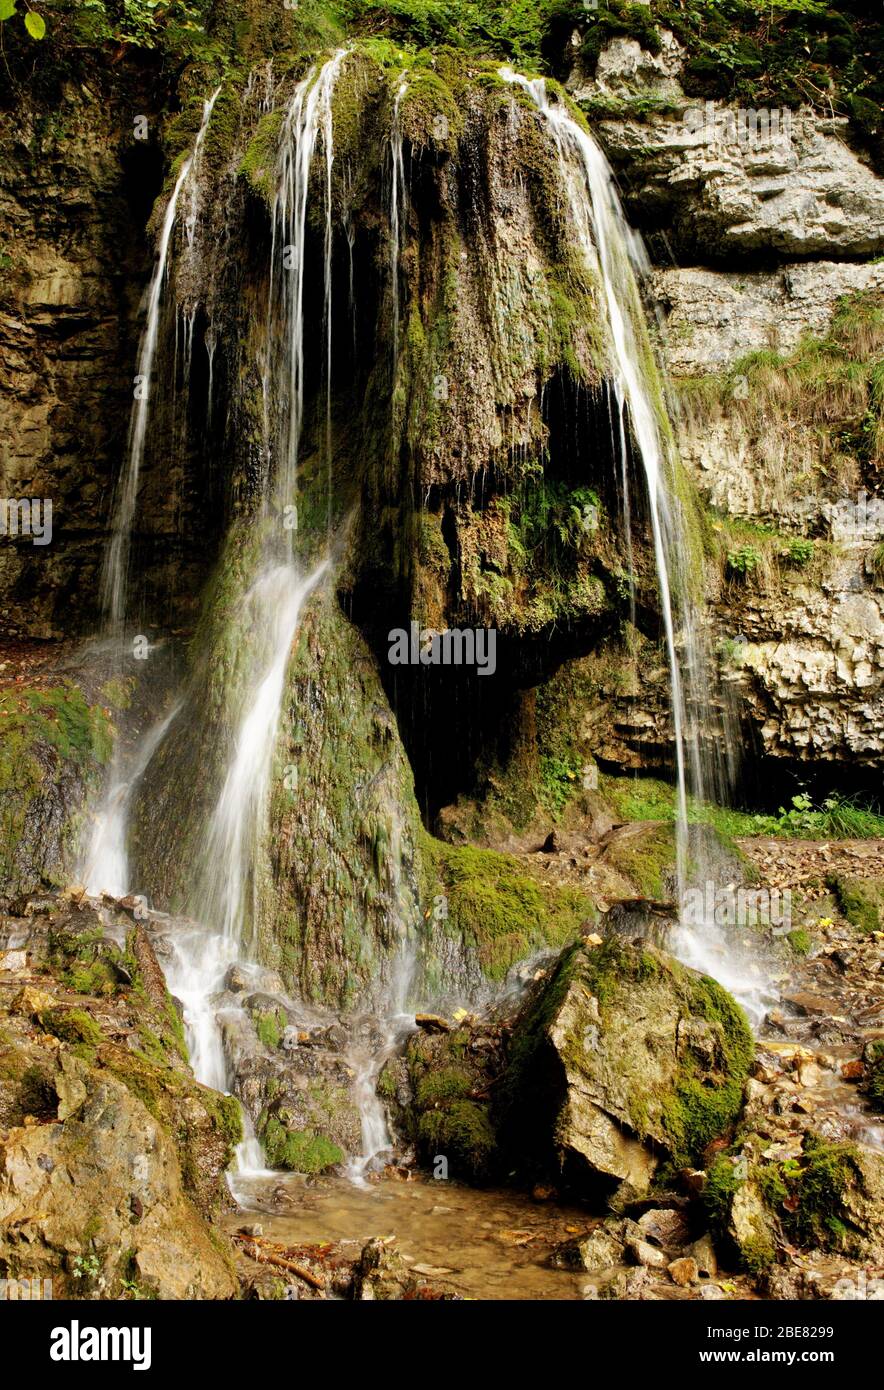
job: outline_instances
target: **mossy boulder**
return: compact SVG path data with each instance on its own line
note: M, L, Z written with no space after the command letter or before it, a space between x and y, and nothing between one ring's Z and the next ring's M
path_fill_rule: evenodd
M621 1183L638 1192L648 1188L663 1155L679 1164L696 1163L708 1142L731 1131L739 1114L753 1046L747 1021L736 1003L716 982L684 967L662 951L610 939L596 947L580 943L565 950L551 974L516 1022L497 1109L504 1143L521 1168L558 1172L580 1189L610 1193Z
M440 1159L446 1160L446 1176L479 1183L487 1181L500 1170L498 1138L491 1105L493 1086L503 1069L504 1042L500 1031L492 1026L479 1026L467 1022L449 1032L419 1033L410 1038L404 1054L411 1097L409 1108L397 1112L406 1135L414 1144L422 1164L435 1171ZM389 1072L389 1099L398 1101L398 1088Z
M850 1143L833 1143L808 1130L799 1155L781 1161L753 1155L754 1146L751 1136L742 1151L719 1155L708 1171L702 1197L712 1231L729 1257L736 1255L742 1268L758 1276L779 1260L783 1247L832 1252L853 1258L880 1261L884 1255L884 1161L878 1153Z
M827 881L834 893L840 909L849 922L863 932L871 932L884 929L884 879L862 879L845 875L834 875Z
M113 735L109 710L100 704L90 704L83 692L71 683L40 689L18 687L0 692L0 720L4 737L0 743L0 892L13 895L61 885L66 881L76 853L86 798L111 755Z

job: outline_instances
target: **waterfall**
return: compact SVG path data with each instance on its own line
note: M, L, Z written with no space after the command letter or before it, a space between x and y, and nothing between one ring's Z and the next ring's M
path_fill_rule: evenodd
M277 188L274 201L271 277L277 264L280 277L282 318L286 329L279 382L287 405L282 454L277 481L277 496L284 506L293 496L303 419L304 397L304 330L303 307L306 237L306 216L312 158L320 130L323 136L327 165L326 249L326 285L330 285L331 230L330 170L333 159L332 96L347 50L341 49L323 66L317 77L315 67L298 86L283 122ZM327 329L330 354L331 315ZM330 309L330 287L326 294Z
M394 97L390 142L391 158L390 249L391 288L393 312L393 365L394 377L398 365L400 316L399 281L400 227L401 212L405 204L405 189L403 143L400 114L402 100L407 90L407 83L403 75L398 85Z
M331 177L334 154L331 100L345 53L342 49L317 72L314 67L297 87L283 122L275 203L265 361L276 369L262 368L262 385L267 412L264 456L269 466L273 448L268 406L272 374L283 409L275 480L266 476L260 546L255 574L240 602L241 629L248 661L243 690L234 681L225 693L228 712L235 725L228 764L218 796L205 829L190 907L199 927L178 936L170 986L183 1001L193 1069L198 1079L218 1089L228 1089L228 1067L213 998L222 988L228 967L250 946L256 921L258 868L263 850L271 785L273 754L283 701L288 660L304 602L327 569L325 561L304 577L292 555L292 531L283 524L286 510L293 502L304 409L304 338L303 303L309 182L313 154L321 133L325 159L326 213L324 248L324 315L326 371L325 439L331 509L332 212ZM252 1135L238 1153L239 1175L261 1169L260 1149ZM278 290L279 324L274 315L274 290Z
M684 650L685 676L680 663L675 626L672 575L685 579L680 562L677 506L672 491L676 461L639 289L639 279L648 265L642 241L625 220L609 164L591 135L571 117L563 104L550 102L543 79L530 80L504 67L499 74L529 95L552 138L574 226L589 267L599 277L616 404L625 513L631 528L627 481L626 422L627 417L645 477L669 671L676 771L676 860L679 900L683 904L688 877L688 840L687 765L690 760L691 791L701 800L705 781L696 723L689 725L685 696L686 684L693 696L702 698L702 645L686 582L679 585L682 602L680 640ZM716 922L688 925L681 914L671 944L676 954L688 964L713 975L731 990L756 1020L764 1011L757 983Z
M95 895L104 892L116 897L124 896L129 890L129 868L127 846L127 833L132 794L181 707L179 700L173 708L146 732L126 762L115 759L109 787L95 819L89 844L84 857L80 876L88 893Z
M132 530L144 453L151 397L151 382L158 337L162 294L179 199L198 157L221 86L204 103L202 119L193 149L182 165L165 212L154 271L147 292L145 325L139 349L135 397L130 419L126 460L116 487L110 542L107 549L101 578L100 597L102 611L110 627L119 628L125 616L127 575Z

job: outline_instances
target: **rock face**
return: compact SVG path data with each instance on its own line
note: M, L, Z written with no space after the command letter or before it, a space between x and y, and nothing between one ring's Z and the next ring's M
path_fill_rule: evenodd
M711 270L704 267L670 267L654 271L654 295L666 315L664 343L667 364L674 377L701 375L730 368L738 359L753 351L772 350L785 354L795 348L804 334L826 335L839 297L859 291L884 291L884 265L877 263L841 263L827 259L808 262L790 263L774 271Z
M741 1011L716 983L689 971L658 950L625 945L613 938L598 947L578 945L564 952L552 975L515 1027L504 1089L503 1143L517 1121L521 1145L527 1132L542 1136L533 1157L554 1166L580 1186L643 1191L649 1186L663 1151L687 1163L711 1140L727 1132L739 1112L752 1049L751 1035Z
M113 940L125 923L125 913L48 899L21 919L5 919L0 943L15 945L0 956L0 1272L6 1277L52 1279L54 1297L116 1297L125 1291L165 1298L230 1298L237 1290L226 1243L210 1225L229 1199L223 1175L242 1132L238 1103L195 1084L186 1061L181 1026L146 933L139 926L130 932L125 952Z
M51 1279L72 1294L93 1287L110 1295L127 1280L161 1298L230 1298L237 1289L229 1263L210 1240L208 1229L183 1191L179 1161L173 1143L141 1102L126 1086L107 1075L101 1076L77 1057L65 1056L48 1072L46 1084L54 1086L58 1097L57 1117L27 1128L12 1128L0 1142L0 1265L10 1277Z
M569 82L573 95L591 110L618 107L615 119L600 119L598 129L610 160L625 178L627 207L643 228L663 228L681 258L748 258L763 252L792 257L872 255L884 246L884 185L846 144L847 119L824 119L808 109L750 110L685 96L678 81L680 67L678 43L668 34L660 55L643 54L635 40L614 40L603 51L593 80L576 71ZM643 112L639 119L630 118L630 101L649 98L670 108L663 114Z

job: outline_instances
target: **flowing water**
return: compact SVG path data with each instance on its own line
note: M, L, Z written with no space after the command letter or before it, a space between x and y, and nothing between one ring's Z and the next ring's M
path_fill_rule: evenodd
M403 75L398 84L394 98L390 141L391 159L390 243L390 265L393 314L393 370L395 375L399 354L400 310L399 275L400 241L400 221L406 197L403 150L403 137L401 123L401 103L407 91L407 83Z
M704 712L705 661L698 619L690 599L674 484L677 462L638 283L649 267L643 244L625 219L609 165L594 139L570 116L564 105L550 101L543 79L530 80L505 68L500 75L529 94L550 134L578 238L590 268L599 275L617 408L622 482L629 516L626 456L626 420L633 437L645 478L670 680L676 783L676 849L679 902L684 904L689 875L688 779L693 795L702 802L708 782L698 728ZM735 994L757 1024L770 999L757 966L742 954L713 919L689 924L682 915L670 940L671 949L686 963L716 977ZM707 874L700 845L690 845L691 859L699 861L690 876ZM681 599L680 632L675 631L674 596L676 586ZM686 686L692 696L689 719Z
M89 894L107 893L116 897L124 896L129 890L129 864L127 844L128 825L133 793L181 707L180 701L143 736L127 759L114 758L108 790L96 816L79 875Z
M288 660L304 603L325 572L327 561L305 575L294 558L292 517L305 408L304 294L310 181L314 155L321 144L324 160L323 315L324 441L330 521L332 512L332 176L334 156L332 99L347 51L341 50L299 83L283 118L273 219L266 343L259 362L264 402L264 488L259 512L257 557L239 600L240 660L223 696L229 755L205 826L189 904L193 926L175 932L168 985L184 1004L193 1068L199 1080L222 1091L231 1083L224 1043L224 1012L237 1012L228 1000L218 1007L229 967L250 954L258 915L257 892L266 835L274 750L284 696ZM600 279L616 406L616 430L624 487L627 479L627 429L633 438L645 474L671 681L677 788L678 882L686 882L688 757L695 790L703 787L697 740L689 738L679 641L692 682L700 666L689 604L683 606L681 635L676 633L673 590L684 591L676 560L678 519L672 484L675 463L637 282L644 265L641 244L624 221L609 168L594 141L560 106L549 103L544 85L505 70L504 75L527 92L550 133L580 243ZM349 1164L350 1179L359 1187L392 1146L384 1109L375 1091L378 1073L415 1025L408 1008L416 967L416 937L401 890L394 826L390 895L394 944L377 1016L353 1021L348 1056L362 1120L362 1154ZM179 704L144 738L125 773L113 777L105 818L93 835L88 874L90 888L122 893L129 890L125 842L131 794L179 711ZM124 615L128 549L146 433L149 394L133 410L129 449L105 569L103 592L108 621L119 623ZM204 136L217 91L207 104L194 152L182 168L166 212L139 362L139 373L149 382L156 350L161 292L178 200ZM402 77L395 92L390 142L392 167L390 231L394 348L398 356L401 217L405 199L401 103L408 86ZM707 932L680 927L677 948L684 958L716 955L714 974L722 978L730 959ZM239 1153L238 1193L254 1177L266 1177L259 1146L251 1130ZM726 980L739 996L740 979Z
M219 92L220 85L205 103L201 123L192 152L181 166L164 217L155 267L147 292L145 327L140 345L137 370L137 389L130 421L126 460L116 490L110 541L107 549L102 573L100 595L102 611L109 626L119 629L125 616L128 565L132 526L136 507L141 468L143 461L152 391L152 379L159 329L162 294L166 276L170 246L180 197L198 157Z

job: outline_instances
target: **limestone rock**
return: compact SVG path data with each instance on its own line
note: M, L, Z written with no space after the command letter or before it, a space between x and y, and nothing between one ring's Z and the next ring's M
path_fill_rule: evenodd
M534 1160L555 1166L580 1185L600 1183L608 1189L625 1182L636 1193L648 1188L661 1152L682 1153L717 1136L736 1116L751 1055L751 1042L745 1018L720 987L681 966L657 949L629 946L610 938L601 948L579 945L565 950L550 977L516 1023L502 1101L510 1109L503 1126L514 1151L534 1142Z
M59 1098L58 1119L25 1128L12 1128L0 1142L0 1268L18 1278L52 1278L55 1295L81 1296L91 1285L112 1297L125 1277L160 1298L231 1298L237 1289L230 1262L209 1237L208 1228L183 1190L178 1156L170 1138L137 1097L111 1074L100 1073L69 1053L50 1074Z

